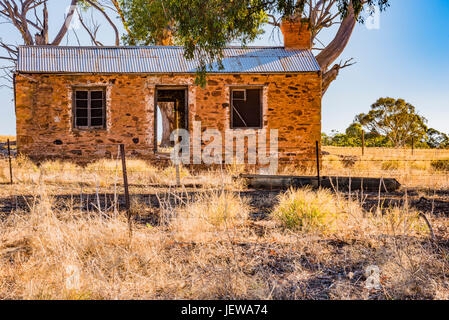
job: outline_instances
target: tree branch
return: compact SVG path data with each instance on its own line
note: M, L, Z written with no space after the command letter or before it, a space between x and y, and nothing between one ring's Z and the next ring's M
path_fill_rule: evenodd
M115 45L118 46L120 45L120 35L119 31L117 27L106 13L105 11L92 1L90 0L85 0L96 9L102 13L102 14L111 26L113 29L115 33Z
M351 4L347 15L343 20L335 37L327 46L324 50L317 55L317 60L324 73L329 67L341 54L347 45L354 29L357 20L356 18Z
M60 43L63 39L67 32L71 22L76 9L77 3L78 5L79 0L72 0L69 12L67 15L65 20L58 33L55 38L51 44L52 45L59 45Z

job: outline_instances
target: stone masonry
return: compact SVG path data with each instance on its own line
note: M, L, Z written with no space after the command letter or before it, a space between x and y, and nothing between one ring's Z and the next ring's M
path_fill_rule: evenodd
M315 159L315 141L320 141L321 129L321 74L317 73L271 74L208 74L207 86L203 88L195 85L195 74L139 75L124 74L104 75L22 74L16 75L16 106L18 151L33 159L56 158L67 158L84 161L117 155L117 144L124 143L129 155L155 160L154 147L154 96L157 85L188 86L189 126L191 132L193 121L201 121L203 130L209 128L217 129L223 132L230 127L230 91L233 86L263 86L263 129L279 129L279 142L280 162L289 161L297 162L304 159ZM105 129L85 130L73 128L72 109L72 92L77 86L88 87L106 87L106 104L107 124Z
M35 160L51 158L67 158L82 162L104 157L111 157L117 155L117 145L121 143L125 144L128 155L153 160L160 159L155 152L155 94L158 86L182 86L188 88L188 129L192 134L194 121L201 121L202 129L218 129L224 137L224 131L230 128L230 94L233 87L256 87L262 89L262 130L278 129L279 164L296 164L302 166L315 165L316 153L316 141L321 141L321 72L297 72L293 73L247 73L231 74L211 73L207 75L207 85L203 88L195 84L195 74L96 74L18 73L15 77L15 93L17 128L17 151ZM84 130L73 127L73 91L78 87L102 87L106 93L106 128ZM283 20L281 28L284 35L285 49L311 50L311 31L307 22L296 20ZM252 135L254 131L243 129L234 129L235 133ZM203 142L202 147L208 144Z

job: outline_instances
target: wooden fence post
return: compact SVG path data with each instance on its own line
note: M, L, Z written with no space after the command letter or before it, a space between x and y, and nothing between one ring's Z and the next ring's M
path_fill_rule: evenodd
M124 144L120 144L120 149L122 164L123 177L125 196L125 205L127 212L128 221L129 223L131 218L130 215L130 205L129 190L127 172L126 167L125 148Z
M11 152L10 145L10 141L11 140L7 139L8 153L9 164L10 178L10 183L12 186L13 182L13 178L12 167Z
M366 155L365 154L365 134L363 129L362 131L362 156Z
M176 183L178 187L181 186L180 173L180 165L181 164L177 163L175 168L176 170Z
M316 141L316 159L317 169L317 173L318 187L321 188L321 182L320 173L320 169L319 152L319 143L320 142Z

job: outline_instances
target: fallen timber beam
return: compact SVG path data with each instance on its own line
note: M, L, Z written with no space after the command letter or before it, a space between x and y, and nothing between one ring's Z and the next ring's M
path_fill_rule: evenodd
M397 180L393 178L375 178L353 177L325 177L321 177L321 187L326 188L333 189L338 191L361 190L368 192L378 192L380 187L381 192L393 192L398 190L401 186ZM296 188L309 186L313 188L318 188L318 181L317 177L309 176L291 176L269 175L240 175L239 177L245 180L249 187L259 189L287 189L291 187Z

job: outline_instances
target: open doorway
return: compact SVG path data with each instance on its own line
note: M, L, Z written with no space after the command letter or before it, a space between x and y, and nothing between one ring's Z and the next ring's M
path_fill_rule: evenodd
M174 142L170 141L170 136L173 131L177 129L188 129L188 106L187 87L169 87L161 86L156 88L155 105L156 105L155 122L155 152L158 153L169 154L174 145Z

